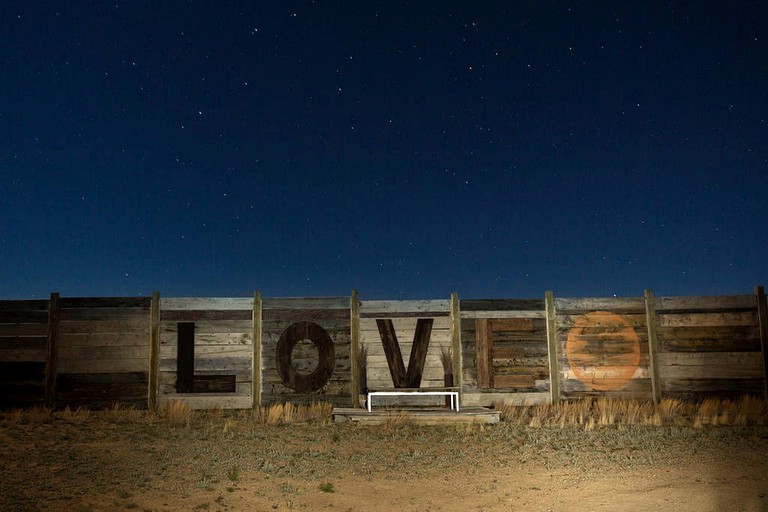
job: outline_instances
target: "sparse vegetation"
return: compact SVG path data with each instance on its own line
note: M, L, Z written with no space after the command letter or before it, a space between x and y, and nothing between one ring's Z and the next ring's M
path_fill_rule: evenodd
M765 400L753 396L732 400L708 400L692 403L667 398L659 404L602 399L522 406L497 405L503 416L502 424L419 426L394 409L384 426L329 423L331 406L325 402L306 405L273 404L260 410L227 411L223 410L194 411L174 404L157 412L117 407L95 412L82 409L54 411L38 408L0 413L0 434L4 448L0 479L0 510L113 510L125 508L143 510L241 509L245 506L254 510L324 507L345 496L368 492L371 485L414 486L419 489L444 486L442 494L461 481L467 501L433 503L432 508L475 508L471 496L492 495L505 486L516 496L522 491L516 486L520 475L541 474L544 480L594 474L610 475L626 471L633 475L663 478L672 470L724 463L755 468L755 478L763 478L767 463L762 455L768 447L768 425ZM508 501L483 509L509 510ZM758 480L731 480L734 486L751 484ZM406 510L424 509L422 502L405 505Z
M752 396L745 396L735 400L709 398L697 403L671 398L664 398L657 406L650 402L614 399L604 397L562 402L554 405L544 404L517 406L498 402L494 407L502 413L502 422L535 428L544 427L583 427L590 430L597 426L634 425L661 426L667 425L695 427L699 428L705 425L739 426L756 425L768 425L768 413L765 400Z

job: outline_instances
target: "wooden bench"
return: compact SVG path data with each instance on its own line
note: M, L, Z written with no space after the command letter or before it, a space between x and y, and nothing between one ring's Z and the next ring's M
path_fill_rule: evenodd
M450 398L450 405L451 409L458 412L460 408L459 403L459 387L430 387L428 388L388 388L368 389L366 403L368 412L372 411L372 396L445 396Z

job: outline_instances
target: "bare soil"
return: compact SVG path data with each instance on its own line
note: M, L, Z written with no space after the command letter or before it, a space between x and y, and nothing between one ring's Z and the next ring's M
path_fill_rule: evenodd
M81 414L0 414L0 511L51 510L234 511L309 510L388 511L456 510L527 511L595 510L768 511L768 427L677 427L635 426L536 428L508 425L415 426L401 421L375 427L326 422L267 426L244 413L195 413L189 423L173 424L166 419L138 411L106 412Z

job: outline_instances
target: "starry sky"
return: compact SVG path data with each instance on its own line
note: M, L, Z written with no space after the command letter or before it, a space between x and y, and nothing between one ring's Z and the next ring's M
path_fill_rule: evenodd
M40 298L56 291L65 296L135 296L160 291L163 296L249 296L257 289L266 297L347 295L356 288L363 299L460 298L528 298L553 290L556 296L639 296L648 287L658 295L742 294L768 283L768 8L766 1L711 2L389 1L68 1L3 0L0 15L0 298Z

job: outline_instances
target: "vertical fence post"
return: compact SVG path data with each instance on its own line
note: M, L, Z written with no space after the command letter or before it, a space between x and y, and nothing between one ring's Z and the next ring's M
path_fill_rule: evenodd
M560 401L559 370L557 354L556 314L555 309L553 291L546 291L545 294L547 341L549 366L550 380L550 397L551 403L555 404Z
M253 351L252 362L252 408L258 410L261 406L262 384L262 330L262 297L259 291L254 292L253 304L252 321L253 334L252 335Z
M463 358L461 342L461 324L460 303L457 291L451 294L451 309L450 313L452 326L451 332L452 336L453 370L453 377L454 379L453 386L459 388L459 396L463 398Z
M55 405L57 370L57 361L59 337L60 308L59 297L59 293L53 292L50 297L48 314L47 337L47 353L45 379L45 391L44 402L46 407L52 407Z
M148 391L148 409L153 412L157 407L157 398L159 386L158 371L159 373L159 332L160 310L160 293L156 290L152 295L150 306L150 334L149 341L150 345L149 360Z
M761 347L763 359L764 379L764 390L766 399L768 400L768 310L765 291L763 286L756 286L755 291L759 322L759 326L761 343Z
M659 347L656 326L655 300L653 291L647 288L644 292L646 316L646 324L648 339L649 361L651 377L652 397L654 404L659 404L661 399L661 385L659 368L658 363L658 351Z
M352 289L350 300L350 356L352 407L359 407L360 381L359 353L360 349L360 307L358 291Z

